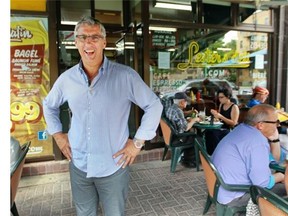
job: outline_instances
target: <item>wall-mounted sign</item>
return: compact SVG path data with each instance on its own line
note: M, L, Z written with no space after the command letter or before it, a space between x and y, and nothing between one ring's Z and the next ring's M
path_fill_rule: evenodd
M176 39L175 32L159 31L152 31L152 46L157 47L174 47L176 44Z
M50 89L49 53L48 30L48 18L30 17L11 17L10 30L10 39L11 61L10 78L11 82L10 91L10 117L11 125L10 130L11 136L15 137L22 144L28 141L31 141L31 145L27 156L39 158L43 156L53 156L53 150L52 137L45 132L46 124L43 116L42 101Z
M220 68L218 67L233 68L245 68L249 67L250 63L249 56L249 52L246 52L240 53L236 51L232 53L221 55L216 51L211 50L207 48L207 49L201 52L199 52L199 46L197 42L193 41L192 41L189 46L188 52L188 57L187 62L178 64L177 67L180 70L185 70L189 68L204 68L215 67Z

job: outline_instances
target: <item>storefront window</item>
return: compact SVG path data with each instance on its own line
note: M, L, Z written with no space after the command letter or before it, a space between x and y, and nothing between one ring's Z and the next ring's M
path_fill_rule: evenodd
M225 87L233 89L233 96L241 102L244 102L242 95L248 95L252 93L252 88L257 85L266 87L266 80L268 67L267 58L267 39L268 37L266 33L255 33L236 31L227 31L212 29L195 30L177 29L177 32L151 31L151 63L152 89L162 97L167 97L172 96L178 91L189 91L193 87L198 89L203 97L214 99L217 89Z
M65 24L72 25L76 23L79 19L81 17L85 15L89 16L90 14L91 16L91 5L90 0L76 1L68 1L62 0L61 3L61 24Z

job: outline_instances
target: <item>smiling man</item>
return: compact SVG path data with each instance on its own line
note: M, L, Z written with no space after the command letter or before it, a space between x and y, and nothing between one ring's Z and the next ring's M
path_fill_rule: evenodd
M162 106L160 100L143 81L136 71L129 67L109 60L105 57L103 51L106 46L106 32L104 26L96 19L89 17L83 17L75 27L75 44L81 56L81 62L60 75L53 87L43 102L44 115L47 123L47 130L54 138L59 148L70 162L70 176L73 199L76 207L77 215L82 216L86 215L97 216L98 202L101 202L105 216L124 216L125 202L128 193L129 175L128 165L132 164L144 145L145 140L150 140L155 136L162 112ZM132 103L138 105L144 112L140 125L132 141L129 136L128 120ZM71 127L67 135L62 132L62 125L59 118L59 107L67 101L72 112Z

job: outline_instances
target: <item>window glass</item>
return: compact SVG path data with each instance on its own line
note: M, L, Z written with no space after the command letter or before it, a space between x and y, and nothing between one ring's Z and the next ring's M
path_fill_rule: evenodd
M90 0L75 1L75 0L71 2L71 1L62 0L61 3L61 24L75 24L83 15L89 16L91 15Z
M162 97L167 97L172 96L178 91L188 91L192 88L197 88L200 92L203 98L215 99L217 90L224 87L232 89L233 95L241 103L252 94L252 88L257 85L266 87L266 80L268 68L267 49L267 41L268 35L265 33L256 33L236 31L227 31L211 29L196 30L179 29L175 32L155 31L151 31L151 41L150 68L153 75L152 89Z
M267 25L272 25L271 12L272 14L271 10L256 10L256 8L254 7L242 5L240 3L239 14L239 21L246 24L250 24Z

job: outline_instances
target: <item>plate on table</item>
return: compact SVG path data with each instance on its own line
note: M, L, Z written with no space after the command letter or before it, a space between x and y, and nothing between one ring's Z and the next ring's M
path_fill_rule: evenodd
M206 124L206 125L210 124L210 121L201 121L198 123L202 124ZM219 121L212 123L215 125L222 125L223 123Z
M217 121L212 124L216 125L222 125L223 123L219 121Z
M203 124L210 124L210 122L208 121L201 121L198 123Z

